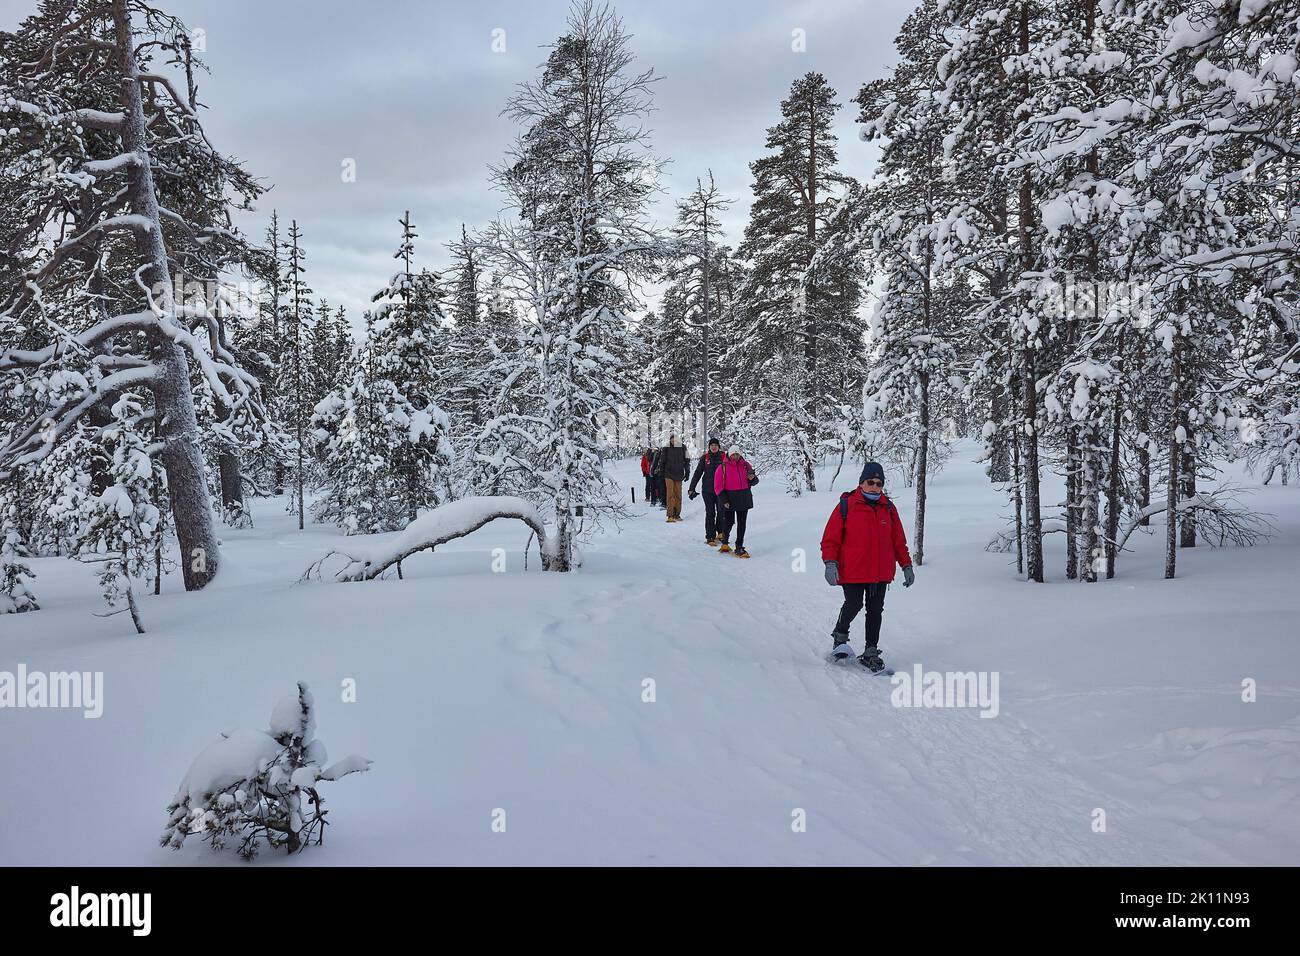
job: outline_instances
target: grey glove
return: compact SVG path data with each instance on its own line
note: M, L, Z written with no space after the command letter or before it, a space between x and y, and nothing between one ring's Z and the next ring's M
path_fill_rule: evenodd
M838 566L836 561L826 561L824 569L825 578L829 586L836 586L838 583Z
M910 587L914 583L915 577L913 569L911 565L902 568L904 579L904 588Z

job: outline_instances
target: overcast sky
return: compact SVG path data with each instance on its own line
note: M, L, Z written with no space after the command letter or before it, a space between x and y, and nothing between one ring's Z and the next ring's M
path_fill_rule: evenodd
M496 216L502 202L487 183L487 166L499 162L516 129L500 112L517 83L533 77L565 23L567 0L159 0L159 5L203 32L210 75L200 80L200 99L210 108L203 121L212 141L274 187L239 225L259 239L272 209L299 221L308 255L308 281L318 295L347 306L353 321L393 271L401 214L408 208L418 229L418 264L438 269L448 260L443 244L458 234L462 221L472 230ZM672 203L712 167L719 188L737 201L726 218L729 242L738 242L750 200L749 162L762 154L765 130L779 120L779 104L796 76L820 70L839 93L840 161L844 171L862 178L870 172L872 150L857 139L852 98L863 82L881 75L894 58L892 40L913 0L624 0L614 5L632 36L638 65L660 73L650 125L655 153L671 160L656 213L660 223L672 222ZM0 28L9 29L35 8L35 0L0 0ZM342 182L343 160L356 160L356 182ZM792 50L795 29L804 31L806 52ZM505 52L492 51L496 30L504 31Z

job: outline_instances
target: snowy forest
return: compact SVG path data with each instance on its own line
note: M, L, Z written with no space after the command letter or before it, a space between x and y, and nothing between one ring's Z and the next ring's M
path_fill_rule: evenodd
M365 643L393 640L420 621L466 633L466 649L501 625L502 653L530 659L539 625L506 622L523 612L555 616L555 632L577 660L661 577L668 607L679 574L701 589L702 608L742 600L778 620L771 653L804 635L820 649L834 617L816 569L800 575L840 494L869 462L881 462L921 586L891 589L884 630L897 656L940 604L949 624L962 620L959 594L941 591L980 563L981 627L1036 640L1080 613L1069 645L1117 628L1124 647L1163 625L1137 624L1136 607L1169 608L1196 617L1198 590L1222 610L1234 581L1204 590L1255 552L1245 592L1284 685L1297 684L1297 655L1281 643L1297 608L1283 581L1295 572L1300 481L1300 3L1297 0L912 0L889 22L892 56L856 64L857 86L835 89L813 57L790 57L784 86L767 96L767 123L728 150L744 150L748 194L719 187L724 154L687 170L655 133L664 83L639 35L601 0L545 5L552 40L530 56L531 78L500 90L512 142L481 169L500 211L495 219L423 222L417 200L378 211L391 225L388 275L372 282L366 309L349 308L314 291L313 209L286 205L265 176L208 133L218 106L204 100L210 68L194 29L165 0L29 0L0 23L0 664L47 657L52 666L106 671L111 682L122 641L168 642L149 679L168 683L181 668L216 674L224 647L247 657L258 693L240 693L240 715L309 676L319 698L358 667L353 639L386 621ZM701 578L757 572L763 561L702 570L644 498L641 456L677 440L702 462L710 437L735 447L763 481L748 533L778 569L752 585ZM1150 842L1093 851L1084 825L1058 860L1047 841L1012 851L993 833L983 862L1222 861L1155 824ZM304 683L258 741L295 747L283 778L309 782L366 768L368 759L321 771ZM1283 796L1270 784L1258 830L1233 862L1282 862L1299 844L1294 775ZM448 675L472 666L469 649L440 652L438 631L373 687L420 663ZM1283 779L1300 757L1295 717L1253 718L1288 735L1264 748ZM918 862L926 840L863 852L877 862ZM171 806L178 848L203 786ZM1005 737L1030 776L1037 744ZM265 816L245 844L282 845ZM178 746L219 728L201 712ZM173 780L184 755L167 748L158 773ZM345 790L379 787L384 760ZM365 813L340 811L340 832L364 827ZM330 710L329 726L346 734L353 710ZM541 681L567 680L574 663L552 663ZM1016 650L1001 646L1005 701ZM746 859L721 844L707 858ZM481 623L455 591L494 619Z

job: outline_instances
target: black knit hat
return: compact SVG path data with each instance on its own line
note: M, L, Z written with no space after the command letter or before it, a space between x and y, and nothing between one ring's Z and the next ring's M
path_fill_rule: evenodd
M721 448L721 444L718 438L714 437L710 437L707 443L706 447L716 444Z
M859 479L859 484L865 481L869 478L877 478L883 483L885 479L885 475L882 465L877 462L872 461L866 463Z

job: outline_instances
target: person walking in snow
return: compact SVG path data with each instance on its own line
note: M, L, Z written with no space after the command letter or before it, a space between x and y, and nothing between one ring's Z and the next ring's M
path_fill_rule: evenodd
M894 579L896 566L902 568L905 588L914 584L914 573L903 527L896 508L884 493L884 469L878 462L868 462L861 473L858 489L843 494L827 522L821 543L821 551L827 584L842 587L844 598L833 633L833 656L842 659L851 655L849 628L859 611L866 607L866 644L859 661L875 674L885 668L878 646L886 589Z
M652 450L650 454L650 473L653 485L655 502L661 509L666 509L665 484L662 471L660 450Z
M732 552L729 542L732 527L736 529L735 557L748 558L749 554L744 546L748 511L753 507L752 485L756 484L758 479L752 467L741 455L739 447L733 444L714 472L714 488L721 506L719 534L719 553Z
M706 544L712 547L720 543L721 537L718 533L717 495L714 489L714 478L716 470L724 459L718 438L709 438L705 454L701 456L691 479L688 496L692 500L700 494L696 487L702 484L705 509L705 528Z
M652 506L657 503L656 482L651 472L651 467L653 459L653 449L647 446L640 461L641 472L645 482L645 500Z
M688 471L688 462L685 448L675 433L670 435L669 444L660 449L658 463L665 485L667 522L681 521L682 485Z

